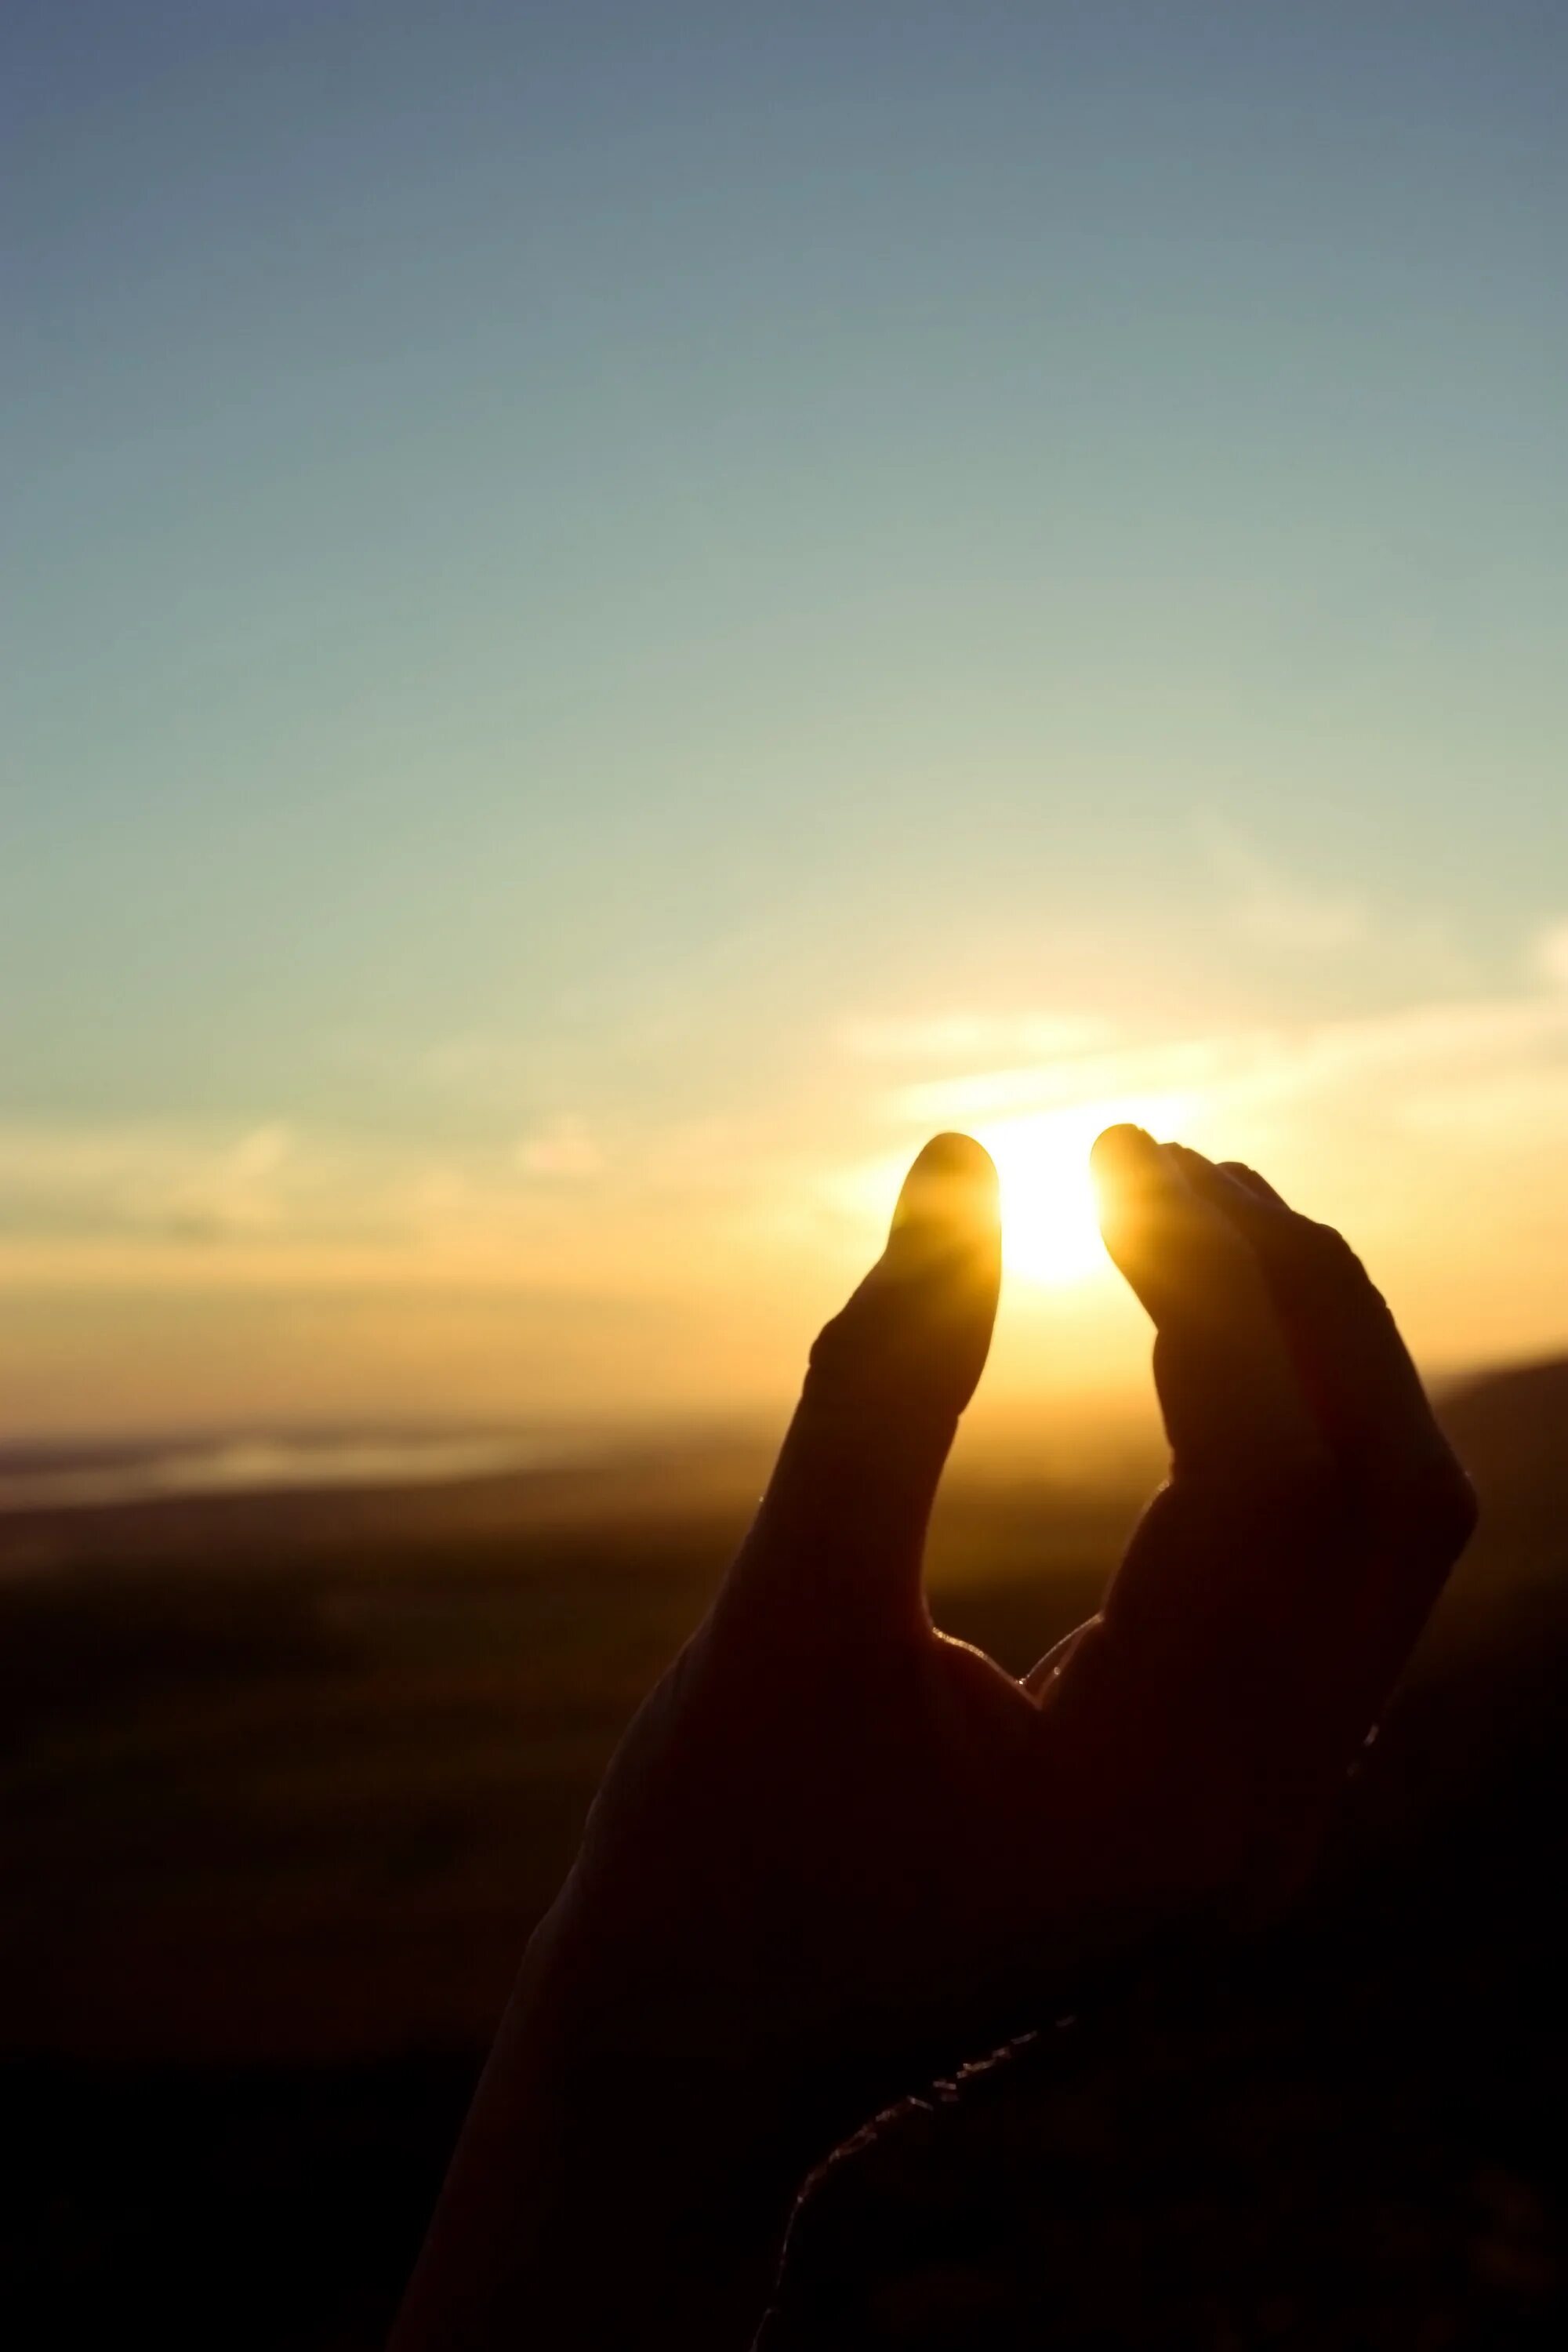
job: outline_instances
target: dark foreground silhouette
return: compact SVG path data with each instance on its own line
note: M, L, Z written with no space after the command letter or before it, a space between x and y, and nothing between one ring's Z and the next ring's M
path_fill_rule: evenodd
M882 1258L815 1346L804 1393L756 1519L702 1624L637 1713L595 1799L568 1880L529 1948L393 2341L401 2352L483 2352L532 2336L559 2346L748 2347L771 2300L785 2230L803 2180L865 2117L945 2068L984 2054L1126 1968L1274 1913L1309 1870L1341 1786L1474 1522L1473 1495L1432 1414L1384 1304L1341 1236L1292 1212L1257 1174L1117 1127L1094 1150L1106 1245L1155 1324L1154 1375L1171 1448L1170 1475L1140 1522L1100 1611L1021 1677L933 1628L922 1591L926 1530L947 1454L987 1357L1001 1276L995 1171L967 1138L938 1137L906 1179Z
M1488 1526L1379 1748L1353 1790L1327 1884L1278 1952L1265 1946L1227 1965L1222 2000L1194 2014L1193 1987L1137 1985L1079 2029L1014 2063L1035 2071L1019 2094L969 2088L935 2126L882 2132L872 2155L835 2166L797 2231L779 2324L793 2341L1553 2342L1561 2319L1555 2203L1562 2065L1553 1879L1562 1853L1562 1391L1547 1371L1458 1400L1449 1416L1462 1450L1481 1474ZM8 1591L7 1658L28 1653L35 1738L12 1788L37 1888L75 1877L74 1925L85 1947L95 1919L131 1933L131 1951L232 1956L226 1980L205 1967L175 1984L160 2019L155 1988L110 1948L78 1951L54 1997L58 2035L166 2047L176 2024L211 2045L288 2042L290 1986L301 2012L364 2047L379 1998L423 1975L471 1987L445 2014L481 2016L531 1886L547 1884L617 1715L671 1633L700 1608L727 1539L729 1502L677 1528L645 1511L635 1541L626 1527L399 1552L384 1526L329 1555L306 1557L269 1523L274 1619L241 1576L226 1654L214 1619L143 1579L140 1632L78 1595L68 1625ZM183 2075L37 2064L14 2077L8 2303L23 2317L20 2340L75 2342L131 2307L159 2315L167 2339L238 2343L370 2344L384 2327L470 2083L472 2059ZM1006 1575L943 1592L942 1614L1016 1668L1084 1611L1125 1495L1071 1515L1060 1494L995 1497L961 1520L981 1572L1025 1509L1043 1528L1052 1571L1037 1589ZM165 1937L156 1915L200 1874L200 1831L157 1738L205 1739L213 1836L229 1848L234 1917L226 1922L208 1880ZM345 1885L327 1943L310 1940L289 1788L321 1818ZM38 1918L11 1920L9 1983L42 2016ZM129 1830L139 1864L140 1921L115 1911L98 1868ZM375 1635L374 1708L360 1706L342 1752L323 1749L331 1694L364 1688ZM112 1764L119 1816L85 1834L84 1807ZM57 1901L49 1957L73 1952L70 1893ZM99 1680L68 1707L70 1642ZM406 1808L396 1837L393 1749L423 1809ZM362 1783L384 1720L388 1756L368 1790ZM337 1965L355 1901L368 1931ZM365 1955L384 1934L389 1967L378 1983ZM246 1978L258 1950L278 1963L268 1982ZM216 1725L252 1760L227 1764ZM345 1980L363 1989L357 2011L337 1994Z

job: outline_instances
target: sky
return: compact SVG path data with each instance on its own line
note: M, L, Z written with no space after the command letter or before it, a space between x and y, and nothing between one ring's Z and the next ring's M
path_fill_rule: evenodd
M1081 1155L1098 1123L1124 1114L1264 1171L1356 1241L1435 1373L1568 1347L1568 660L1567 22L1542 5L746 5L12 2L0 58L4 211L5 709L0 844L0 1431L22 1439L195 1425L728 1411L784 1397L816 1324L874 1254L903 1160L939 1126L981 1133L1003 1169L1011 1263L994 1385L1013 1398L1115 1391L1147 1351L1088 1230Z

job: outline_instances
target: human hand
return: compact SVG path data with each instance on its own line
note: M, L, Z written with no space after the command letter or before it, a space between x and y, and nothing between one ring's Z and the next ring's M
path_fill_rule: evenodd
M557 1918L580 1998L602 2005L605 2030L713 2050L819 2148L898 2089L1021 2028L1066 1968L1198 1905L1257 1901L1298 1870L1472 1521L1473 1506L1384 1306L1340 1237L1294 1214L1257 1178L1121 1128L1102 1138L1095 1157L1109 1249L1156 1323L1155 1375L1173 1447L1172 1476L1142 1522L1100 1613L1022 1682L932 1627L920 1585L925 1523L953 1432L984 1363L1001 1259L994 1171L977 1145L939 1137L910 1171L882 1260L816 1343L804 1396L759 1516L710 1617L635 1720L597 1801Z
M459 2158L405 2345L485 2343L505 2296L477 2284L522 2202L535 2207L531 2253L513 2262L512 2309L550 2315L560 2342L620 2342L647 2287L605 2275L584 2290L583 2213L614 2209L632 2279L664 2269L656 2299L686 2345L737 2341L795 2188L814 2161L887 2100L1036 2022L1080 1971L1158 1926L1272 1901L1309 1859L1338 1788L1473 1522L1473 1504L1384 1305L1340 1237L1292 1213L1258 1177L1119 1128L1095 1147L1107 1246L1155 1322L1154 1375L1172 1444L1172 1475L1141 1522L1100 1612L1021 1680L932 1627L920 1584L925 1527L950 1444L984 1363L1001 1278L995 1171L967 1138L938 1137L910 1170L883 1257L816 1344L802 1399L757 1518L707 1620L637 1716L595 1800L576 1864L534 1945ZM482 2315L468 2334L448 2325L454 2294Z

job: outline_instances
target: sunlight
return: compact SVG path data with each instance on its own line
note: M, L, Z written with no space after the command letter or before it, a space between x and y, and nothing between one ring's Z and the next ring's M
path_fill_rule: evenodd
M1083 1281L1106 1265L1088 1155L1097 1135L1106 1127L1121 1122L1137 1123L1164 1139L1190 1118L1191 1097L1149 1095L1100 1101L979 1127L973 1131L995 1161L1001 1183L1005 1265L1011 1275L1053 1287Z
M1055 1289L1082 1284L1110 1270L1100 1233L1088 1156L1095 1139L1105 1128L1126 1121L1141 1125L1163 1140L1190 1133L1201 1108L1201 1097L1194 1091L1110 1094L1051 1109L988 1121L942 1118L941 1101L930 1105L931 1126L950 1125L973 1136L992 1154L1000 1181L1005 1266L1012 1279ZM826 1197L851 1218L858 1232L881 1229L921 1138L910 1136L903 1152L835 1171L822 1187Z

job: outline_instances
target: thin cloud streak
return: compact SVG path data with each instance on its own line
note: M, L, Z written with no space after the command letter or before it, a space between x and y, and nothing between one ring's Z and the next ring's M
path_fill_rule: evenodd
M1289 1028L1279 1024L1127 1045L1116 1051L927 1080L898 1090L884 1099L889 1115L901 1123L987 1118L1060 1108L1127 1093L1202 1092L1214 1108L1284 1103L1373 1077L1392 1082L1392 1099L1399 1099L1402 1077L1421 1076L1441 1087L1461 1091L1473 1083L1495 1083L1500 1059L1536 1066L1542 1084L1553 1083L1554 1055L1568 1045L1568 997L1537 996L1417 1005L1389 1013Z
M837 1034L843 1051L868 1060L949 1062L1003 1053L1028 1055L1043 1058L1082 1054L1108 1043L1113 1031L1107 1021L1082 1013L1043 1013L1003 1016L953 1013L918 1017L865 1018L847 1023Z
M1365 940L1372 924L1366 903L1352 893L1312 891L1290 877L1229 826L1212 820L1205 826L1211 858L1218 876L1232 895L1231 921L1241 935L1261 945L1320 955L1340 950Z
M662 1390L676 1362L687 1403L784 1393L812 1334L874 1252L906 1158L935 1129L1047 1119L1068 1135L1093 1106L1179 1104L1181 1131L1203 1149L1257 1160L1309 1210L1347 1228L1394 1301L1425 1362L1443 1368L1560 1346L1568 1337L1568 1241L1561 1213L1561 1166L1568 1129L1568 988L1531 992L1421 1002L1353 1019L1211 1026L1187 1034L1055 1028L1042 1015L923 1016L925 1069L911 1030L870 1055L840 1047L755 1113L620 1120L612 1135L563 1110L509 1140L432 1150L417 1137L321 1132L280 1118L235 1126L0 1127L0 1277L14 1296L12 1415L123 1418L153 1394L205 1396L192 1334L260 1316L278 1352L275 1383L317 1375L292 1353L309 1300L342 1319L331 1362L344 1399L437 1387L452 1403L548 1391L574 1408ZM1145 1341L1108 1282L1048 1296L1010 1280L997 1381L1011 1394L1131 1379ZM961 1035L1012 1046L1052 1035L1059 1049L988 1067L942 1067ZM552 1360L572 1366L558 1378L535 1346L547 1302Z

